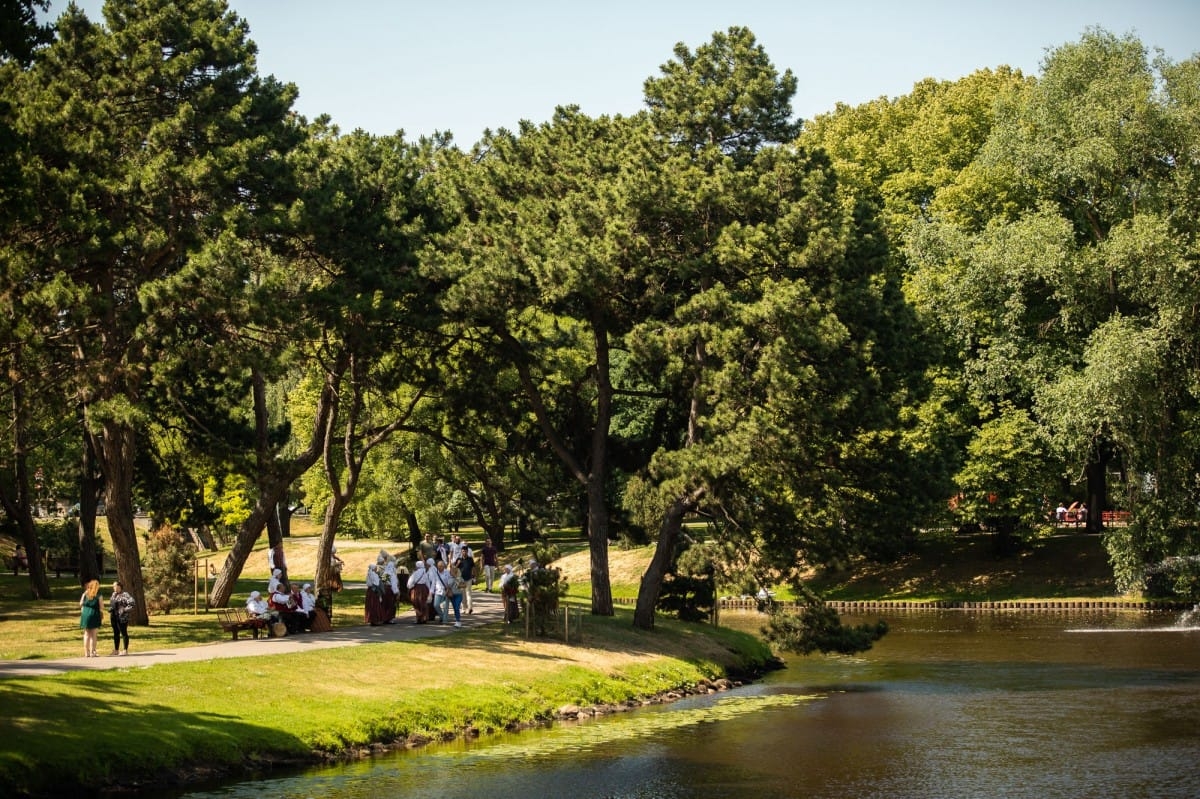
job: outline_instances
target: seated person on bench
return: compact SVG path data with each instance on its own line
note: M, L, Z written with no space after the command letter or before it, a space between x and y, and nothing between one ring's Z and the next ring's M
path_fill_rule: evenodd
M249 615L271 623L279 620L278 613L272 611L268 604L259 591L256 590L251 592L246 603L246 610Z
M281 619L285 625L289 634L293 634L305 630L308 617L299 608L299 604L286 583L281 582L277 587L275 592L271 597L271 608L278 612Z

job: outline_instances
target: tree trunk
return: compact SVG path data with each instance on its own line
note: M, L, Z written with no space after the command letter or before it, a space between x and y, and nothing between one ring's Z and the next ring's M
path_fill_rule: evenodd
M32 513L32 506L29 500L27 475L23 489L21 475L26 469L21 462L22 458L18 457L16 494L15 498L4 492L0 485L0 504L9 518L15 520L26 555L30 582L31 598L36 599L52 599L45 568L44 557L37 538L37 530Z
M1100 533L1103 529L1103 511L1107 509L1107 471L1109 459L1107 446L1102 446L1097 451L1085 471L1087 483L1087 511L1086 528L1089 533Z
M315 584L318 588L327 586L332 579L332 556L338 521L342 512L349 502L348 497L335 490L332 495L327 506L323 525L318 546L316 565Z
M83 435L80 480L80 510L78 518L77 533L79 548L81 582L86 582L82 564L96 562L96 517L95 512L104 484L98 474L97 465L98 461L94 438L85 431Z
M409 507L405 506L402 511L408 531L408 540L413 550L418 551L423 536L420 525L419 520L414 512Z
M608 512L606 504L604 475L592 473L589 477L588 491L589 507L588 519L589 527L590 568L592 584L591 598L592 602L591 611L593 615L612 616L614 612L608 561L608 531L609 527Z
M517 522L517 527L516 540L521 543L532 543L537 539L535 528L530 522L529 516L522 512L518 515Z
M269 560L272 568L281 570L280 581L288 583L288 572L283 543L282 530L278 513L278 509L284 498L280 498L271 508L265 519L265 526L268 534Z
M273 484L264 488L249 516L242 524L223 566L214 583L209 599L209 608L226 607L239 576L266 524L268 516L273 512L276 504L286 491L291 482L289 478L279 477Z
M655 609L665 576L672 563L673 553L680 534L683 519L690 506L685 500L679 499L664 513L654 554L641 580L635 608L633 623L634 627L647 630L654 629Z
M77 534L81 585L85 584L91 579L103 580L102 569L97 557L96 534L96 508L104 482L96 477L97 454L92 436L85 432L81 462L80 485L80 512L78 517Z
M131 426L112 420L103 423L95 451L99 457L104 480L104 495L109 532L112 539L119 581L136 602L130 617L130 623L136 626L145 626L149 623L137 536L133 518L132 491L136 442L136 434ZM80 563L81 575L85 565L95 570L94 555L90 564ZM81 508L81 519L85 516Z
M20 379L14 381L12 389L13 403L13 440L15 497L6 494L0 485L0 502L8 516L16 521L28 563L31 594L33 599L51 599L50 591L43 557L37 537L36 526L33 521L25 437L26 430L24 392ZM15 364L18 358L14 353L13 360Z
M608 560L608 512L605 491L609 468L607 456L607 447L611 421L613 388L611 384L609 343L607 337L607 327L601 317L592 318L592 331L596 357L595 369L596 411L590 439L586 471L555 430L536 382L532 378L527 364L519 358L514 363L524 391L548 443L579 483L584 487L588 503L587 523L590 554L592 605L592 615L610 616L614 614ZM520 350L520 344L508 337L516 350Z
M274 459L267 444L266 404L261 375L256 375L254 393L258 463L257 485L259 496L249 517L240 527L232 548L214 584L209 600L209 608L226 607L244 566L267 521L268 516L285 496L290 484L311 467L321 455L326 425L338 399L332 388L346 367L346 359L341 356L326 378L326 382L319 397L308 447L291 461L279 462Z
M503 520L497 520L484 527L485 537L490 538L498 553L505 551L505 529L506 525Z

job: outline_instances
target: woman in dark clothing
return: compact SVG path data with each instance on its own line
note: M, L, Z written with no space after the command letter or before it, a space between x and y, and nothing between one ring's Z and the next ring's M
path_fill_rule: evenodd
M124 590L122 584L118 581L113 584L109 605L109 613L110 621L113 631L114 649L110 655L128 655L129 642L128 627L130 615L136 603L132 596Z

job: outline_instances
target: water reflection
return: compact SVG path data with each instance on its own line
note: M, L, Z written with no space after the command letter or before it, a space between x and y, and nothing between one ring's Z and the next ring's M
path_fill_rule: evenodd
M763 682L738 690L578 724L392 754L361 763L189 794L194 797L453 797L563 797L740 797L877 797L881 799L991 797L1194 797L1200 775L1200 630L1173 629L1170 614L1114 613L981 613L916 611L885 616L893 632L862 657L799 657ZM758 618L732 619L753 628Z

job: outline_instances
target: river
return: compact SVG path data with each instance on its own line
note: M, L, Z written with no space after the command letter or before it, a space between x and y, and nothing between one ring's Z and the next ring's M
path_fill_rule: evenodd
M870 651L855 657L814 656L788 659L788 668L740 689L590 721L392 753L370 760L176 795L203 797L360 799L387 797L522 799L550 798L673 799L677 797L916 799L1188 798L1200 796L1200 630L1175 613L1117 612L984 612L920 610L882 614L892 631ZM754 614L726 614L725 624L757 627Z

